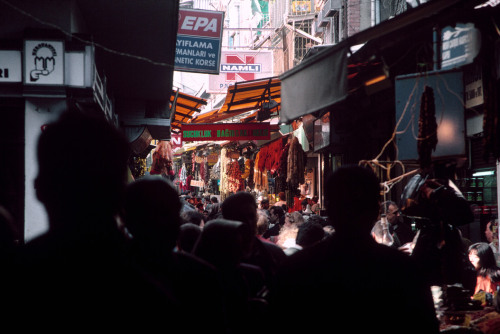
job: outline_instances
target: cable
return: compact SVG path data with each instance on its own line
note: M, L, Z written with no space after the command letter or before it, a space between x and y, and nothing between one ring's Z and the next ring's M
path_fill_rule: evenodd
M77 40L81 42L101 49L109 53L134 59L146 62L156 66L161 66L170 68L174 70L174 65L169 64L164 62L160 62L152 60L146 57L140 56L118 51L107 47L101 44L82 38L71 33L63 29L59 26L53 23L45 21L18 7L6 0L0 0L0 2L10 7L21 14L32 19L37 22L41 24L58 30L67 36L73 39Z

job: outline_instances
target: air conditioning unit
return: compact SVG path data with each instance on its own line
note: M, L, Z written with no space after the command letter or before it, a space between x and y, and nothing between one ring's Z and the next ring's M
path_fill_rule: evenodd
M328 0L323 7L322 12L323 16L326 17L333 17L336 13L340 11L341 7L342 7L341 0Z

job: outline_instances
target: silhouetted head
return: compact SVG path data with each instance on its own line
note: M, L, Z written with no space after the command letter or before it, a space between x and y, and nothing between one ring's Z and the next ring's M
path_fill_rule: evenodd
M197 256L210 263L220 269L234 268L240 262L246 251L244 241L248 234L248 229L247 225L239 221L224 219L215 219L208 222L204 227L197 243L194 248L193 253Z
M369 235L374 223L378 217L381 189L379 180L372 170L361 166L345 166L337 169L329 176L325 187L326 193L326 205L329 218L337 233L348 233L354 235Z
M202 232L202 228L198 225L191 223L185 223L180 226L180 230L177 242L177 245L180 250L190 253L193 251L197 241Z
M241 191L227 197L222 203L221 208L223 218L228 220L239 221L243 223L247 226L247 234L244 239L246 251L250 250L252 242L257 234L257 204L254 197L249 193Z
M317 221L313 219L309 218L308 220L303 223L299 226L296 238L296 243L304 248L309 247L317 243L322 240L325 236L325 232L322 225Z
M253 232L256 233L257 213L257 205L254 197L250 193L244 192L238 192L231 195L224 200L221 206L222 214L225 219L240 221L248 225Z
M129 147L125 138L114 126L107 122L104 117L91 116L72 110L64 113L56 122L49 124L41 134L38 143L37 155L39 168L35 184L38 199L45 205L49 217L51 229L58 228L78 220L85 221L86 226L91 225L94 220L88 218L102 218L113 217L119 210L123 196L123 191L126 184L126 170L129 153Z
M136 242L148 247L157 247L169 251L175 247L179 232L180 224L181 220L180 216L181 204L178 194L171 182L160 176L145 176L131 183L127 186L124 208L124 216L125 224Z

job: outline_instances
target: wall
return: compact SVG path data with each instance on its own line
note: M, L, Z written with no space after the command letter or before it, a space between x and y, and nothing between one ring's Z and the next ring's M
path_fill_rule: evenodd
M66 108L66 104L65 100L57 99L40 99L27 99L25 103L25 223L24 230L26 242L46 231L48 227L47 216L44 208L36 197L34 186L34 181L38 172L38 165L36 157L36 152L37 142L42 130L42 126L49 123L57 118Z

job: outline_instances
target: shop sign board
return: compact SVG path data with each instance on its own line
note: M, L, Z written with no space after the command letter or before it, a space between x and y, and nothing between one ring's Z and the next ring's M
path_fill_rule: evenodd
M402 161L419 159L418 147L419 117L422 94L428 86L432 88L434 93L435 113L438 141L435 149L432 153L432 158L462 157L466 155L466 144L464 110L463 98L456 98L464 95L463 72L458 70L448 71L428 72L425 76L425 80L419 80L420 74L401 75L395 78L396 116L400 126L396 129L396 139L398 147L398 158Z
M207 92L216 94L219 93L225 93L230 86L237 82L247 81L272 77L273 75L273 68L272 51L232 51L222 51L220 70L220 75L209 75L209 86Z
M174 69L177 71L196 72L200 73L219 74L220 54L224 16L224 12L214 11L208 11L189 9L179 9L179 21L177 35Z
M477 30L471 22L466 24L458 24L454 27L448 26L442 29L442 38L441 69L449 69L472 63L479 52L481 43L480 33L478 29Z
M24 47L24 83L31 85L64 85L64 61L65 57L63 41L47 40L25 40Z
M471 108L480 105L484 103L483 88L481 65L477 63L467 67L464 71L465 103L466 108Z
M228 140L232 141L247 140L269 140L271 127L269 122L264 123L248 123L244 124L238 123L199 124L182 124L182 141L224 141Z
M22 82L22 70L21 51L0 51L0 82Z

